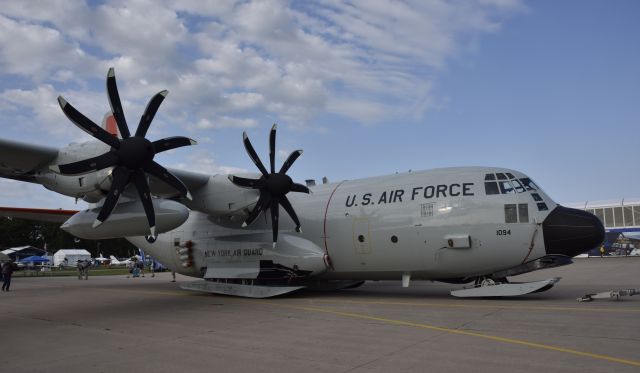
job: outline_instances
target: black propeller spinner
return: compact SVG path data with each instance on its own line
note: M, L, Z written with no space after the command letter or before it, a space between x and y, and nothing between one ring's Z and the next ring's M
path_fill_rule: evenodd
M60 95L58 101L65 115L78 127L104 143L111 146L111 150L99 156L67 164L52 166L53 170L66 175L72 175L81 174L110 167L114 167L112 171L113 182L105 201L93 225L94 228L100 225L109 217L116 205L121 194L127 185L132 181L136 188L142 202L149 225L152 237L155 237L155 214L148 182L145 173L151 174L177 189L181 196L191 199L191 195L185 185L175 176L165 168L153 160L155 155L164 151L184 146L197 144L194 140L184 137L171 137L151 142L145 136L154 117L160 105L169 92L165 90L157 93L149 102L141 118L135 136L131 136L124 115L116 84L114 69L110 68L108 72L106 83L110 106L122 139L111 134L79 112Z
M281 205L289 215L296 225L296 231L301 232L300 222L291 204L285 195L291 191L295 192L310 193L310 191L306 186L292 182L292 179L286 173L298 157L302 154L302 150L297 150L291 153L283 165L279 172L275 173L275 151L276 123L271 128L269 145L270 147L270 173L268 173L253 147L246 133L243 133L243 140L246 151L254 163L263 175L258 179L249 179L230 175L229 178L233 183L241 187L253 189L258 189L260 192L259 198L254 208L241 227L246 227L254 221L262 211L269 209L271 213L273 240L274 248L277 241L278 231L279 205Z

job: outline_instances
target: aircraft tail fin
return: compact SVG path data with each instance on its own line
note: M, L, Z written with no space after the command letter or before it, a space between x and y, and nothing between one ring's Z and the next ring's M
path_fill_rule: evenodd
M114 136L120 138L122 138L119 132L113 113L111 111L107 112L103 118L102 124L102 128Z

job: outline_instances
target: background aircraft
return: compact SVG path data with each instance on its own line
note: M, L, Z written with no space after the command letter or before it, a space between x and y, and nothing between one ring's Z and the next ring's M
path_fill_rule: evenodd
M105 258L102 253L100 253L98 257L94 258L93 257L93 261L98 263L101 264L108 263L113 259Z
M161 91L150 100L134 134L129 130L120 101L113 70L107 73L107 92L113 115L101 128L61 97L57 98L62 110L73 123L99 141L70 145L63 150L0 139L0 176L40 184L53 191L91 203L89 209L56 214L68 232L85 239L125 237L169 268L186 275L206 279L182 286L194 290L254 297L274 296L303 288L336 289L356 286L367 280L401 279L404 287L414 278L460 283L475 282L477 287L453 294L460 296L515 295L549 289L558 279L516 285L508 283L508 276L571 263L571 257L598 246L604 238L604 227L593 214L559 206L526 175L518 171L492 167L465 167L430 170L311 186L296 183L286 174L303 150L295 150L277 171L276 166L276 125L269 134L269 169L262 162L245 132L243 146L260 173L251 174L207 175L162 167L153 158L160 152L196 144L187 137L173 137L152 141L146 138L148 128L167 92Z
M117 259L115 256L111 255L110 258L110 265L113 266L124 266L130 263L131 261L130 257L122 260Z

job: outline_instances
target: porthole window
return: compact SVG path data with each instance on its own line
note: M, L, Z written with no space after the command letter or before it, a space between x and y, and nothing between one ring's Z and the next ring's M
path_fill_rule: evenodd
M359 235L358 237L358 241L362 243L365 241L365 237L363 235Z
M397 243L398 241L398 237L394 235L391 238L391 242L393 243Z

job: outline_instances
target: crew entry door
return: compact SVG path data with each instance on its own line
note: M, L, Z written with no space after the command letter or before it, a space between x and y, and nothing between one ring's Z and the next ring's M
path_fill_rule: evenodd
M173 254L174 262L177 268L180 268L181 264L179 249L180 251L180 245L182 242L183 231L177 231L177 232L173 232L171 236L170 247L169 249L173 251Z

